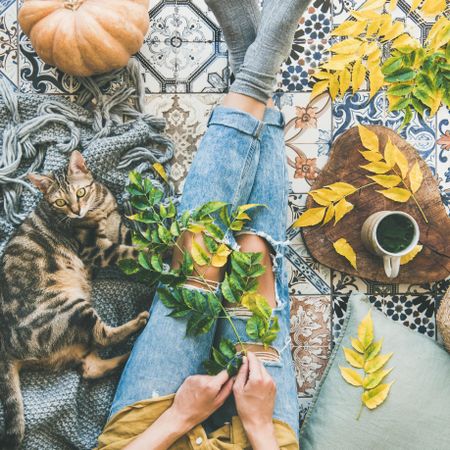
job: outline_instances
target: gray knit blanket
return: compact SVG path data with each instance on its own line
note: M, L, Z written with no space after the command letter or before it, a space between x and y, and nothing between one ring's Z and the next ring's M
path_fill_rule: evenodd
M0 82L0 257L13 231L34 208L41 195L29 186L25 177L29 171L46 173L66 165L71 151L77 149L82 152L96 179L103 183L114 193L122 210L128 208L125 190L128 172L134 169L153 179L155 184L169 194L170 186L162 185L151 165L159 161L168 171L168 163L173 155L173 143L163 134L165 121L143 113L143 87L138 67L132 61L126 69L96 78L81 79L82 89L75 103L60 96L53 97L15 93L4 83ZM26 433L23 449L37 450L92 449L105 423L118 380L118 375L95 381L83 381L77 372L69 370L56 374L41 370L22 370L21 381L25 409ZM108 269L99 273L93 283L93 300L98 313L108 323L115 326L130 320L140 311L148 308L151 302L152 294L147 287L124 277L119 270ZM108 351L101 356L108 357L128 351L132 345L131 341ZM3 434L3 408L0 408L0 435Z

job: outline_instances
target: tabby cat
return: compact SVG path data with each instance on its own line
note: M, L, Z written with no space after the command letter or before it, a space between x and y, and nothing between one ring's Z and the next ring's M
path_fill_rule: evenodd
M124 355L106 360L100 359L95 350L119 343L144 326L148 318L148 312L142 312L134 319L121 326L113 328L105 324L97 314L91 302L91 280L93 269L114 264L120 259L135 257L137 252L131 245L130 234L122 224L115 199L109 190L94 179L81 154L77 150L71 154L68 168L48 175L29 174L29 179L44 195L36 209L20 226L7 245L0 268L0 399L4 405L5 437L0 442L0 448L10 450L19 448L24 436L24 421L23 402L20 389L19 372L22 367L36 365L55 370L65 367L80 367L83 378L90 379L100 378L123 365L129 355Z

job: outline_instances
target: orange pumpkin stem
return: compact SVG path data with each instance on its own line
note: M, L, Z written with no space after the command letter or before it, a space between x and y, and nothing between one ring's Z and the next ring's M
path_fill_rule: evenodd
M84 1L85 0L66 0L64 4L64 7L68 9L70 9L74 11L78 9Z

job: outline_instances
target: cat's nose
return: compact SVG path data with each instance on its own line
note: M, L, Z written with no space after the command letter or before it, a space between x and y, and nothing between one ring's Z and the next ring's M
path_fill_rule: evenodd
M73 207L71 208L73 213L76 215L80 215L80 208L77 204L77 206L73 205L75 206L71 206Z

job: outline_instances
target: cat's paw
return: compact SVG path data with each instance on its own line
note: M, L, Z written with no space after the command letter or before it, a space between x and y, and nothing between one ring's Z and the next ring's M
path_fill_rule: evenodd
M136 317L138 328L142 328L147 324L149 316L149 313L146 311L142 312Z

